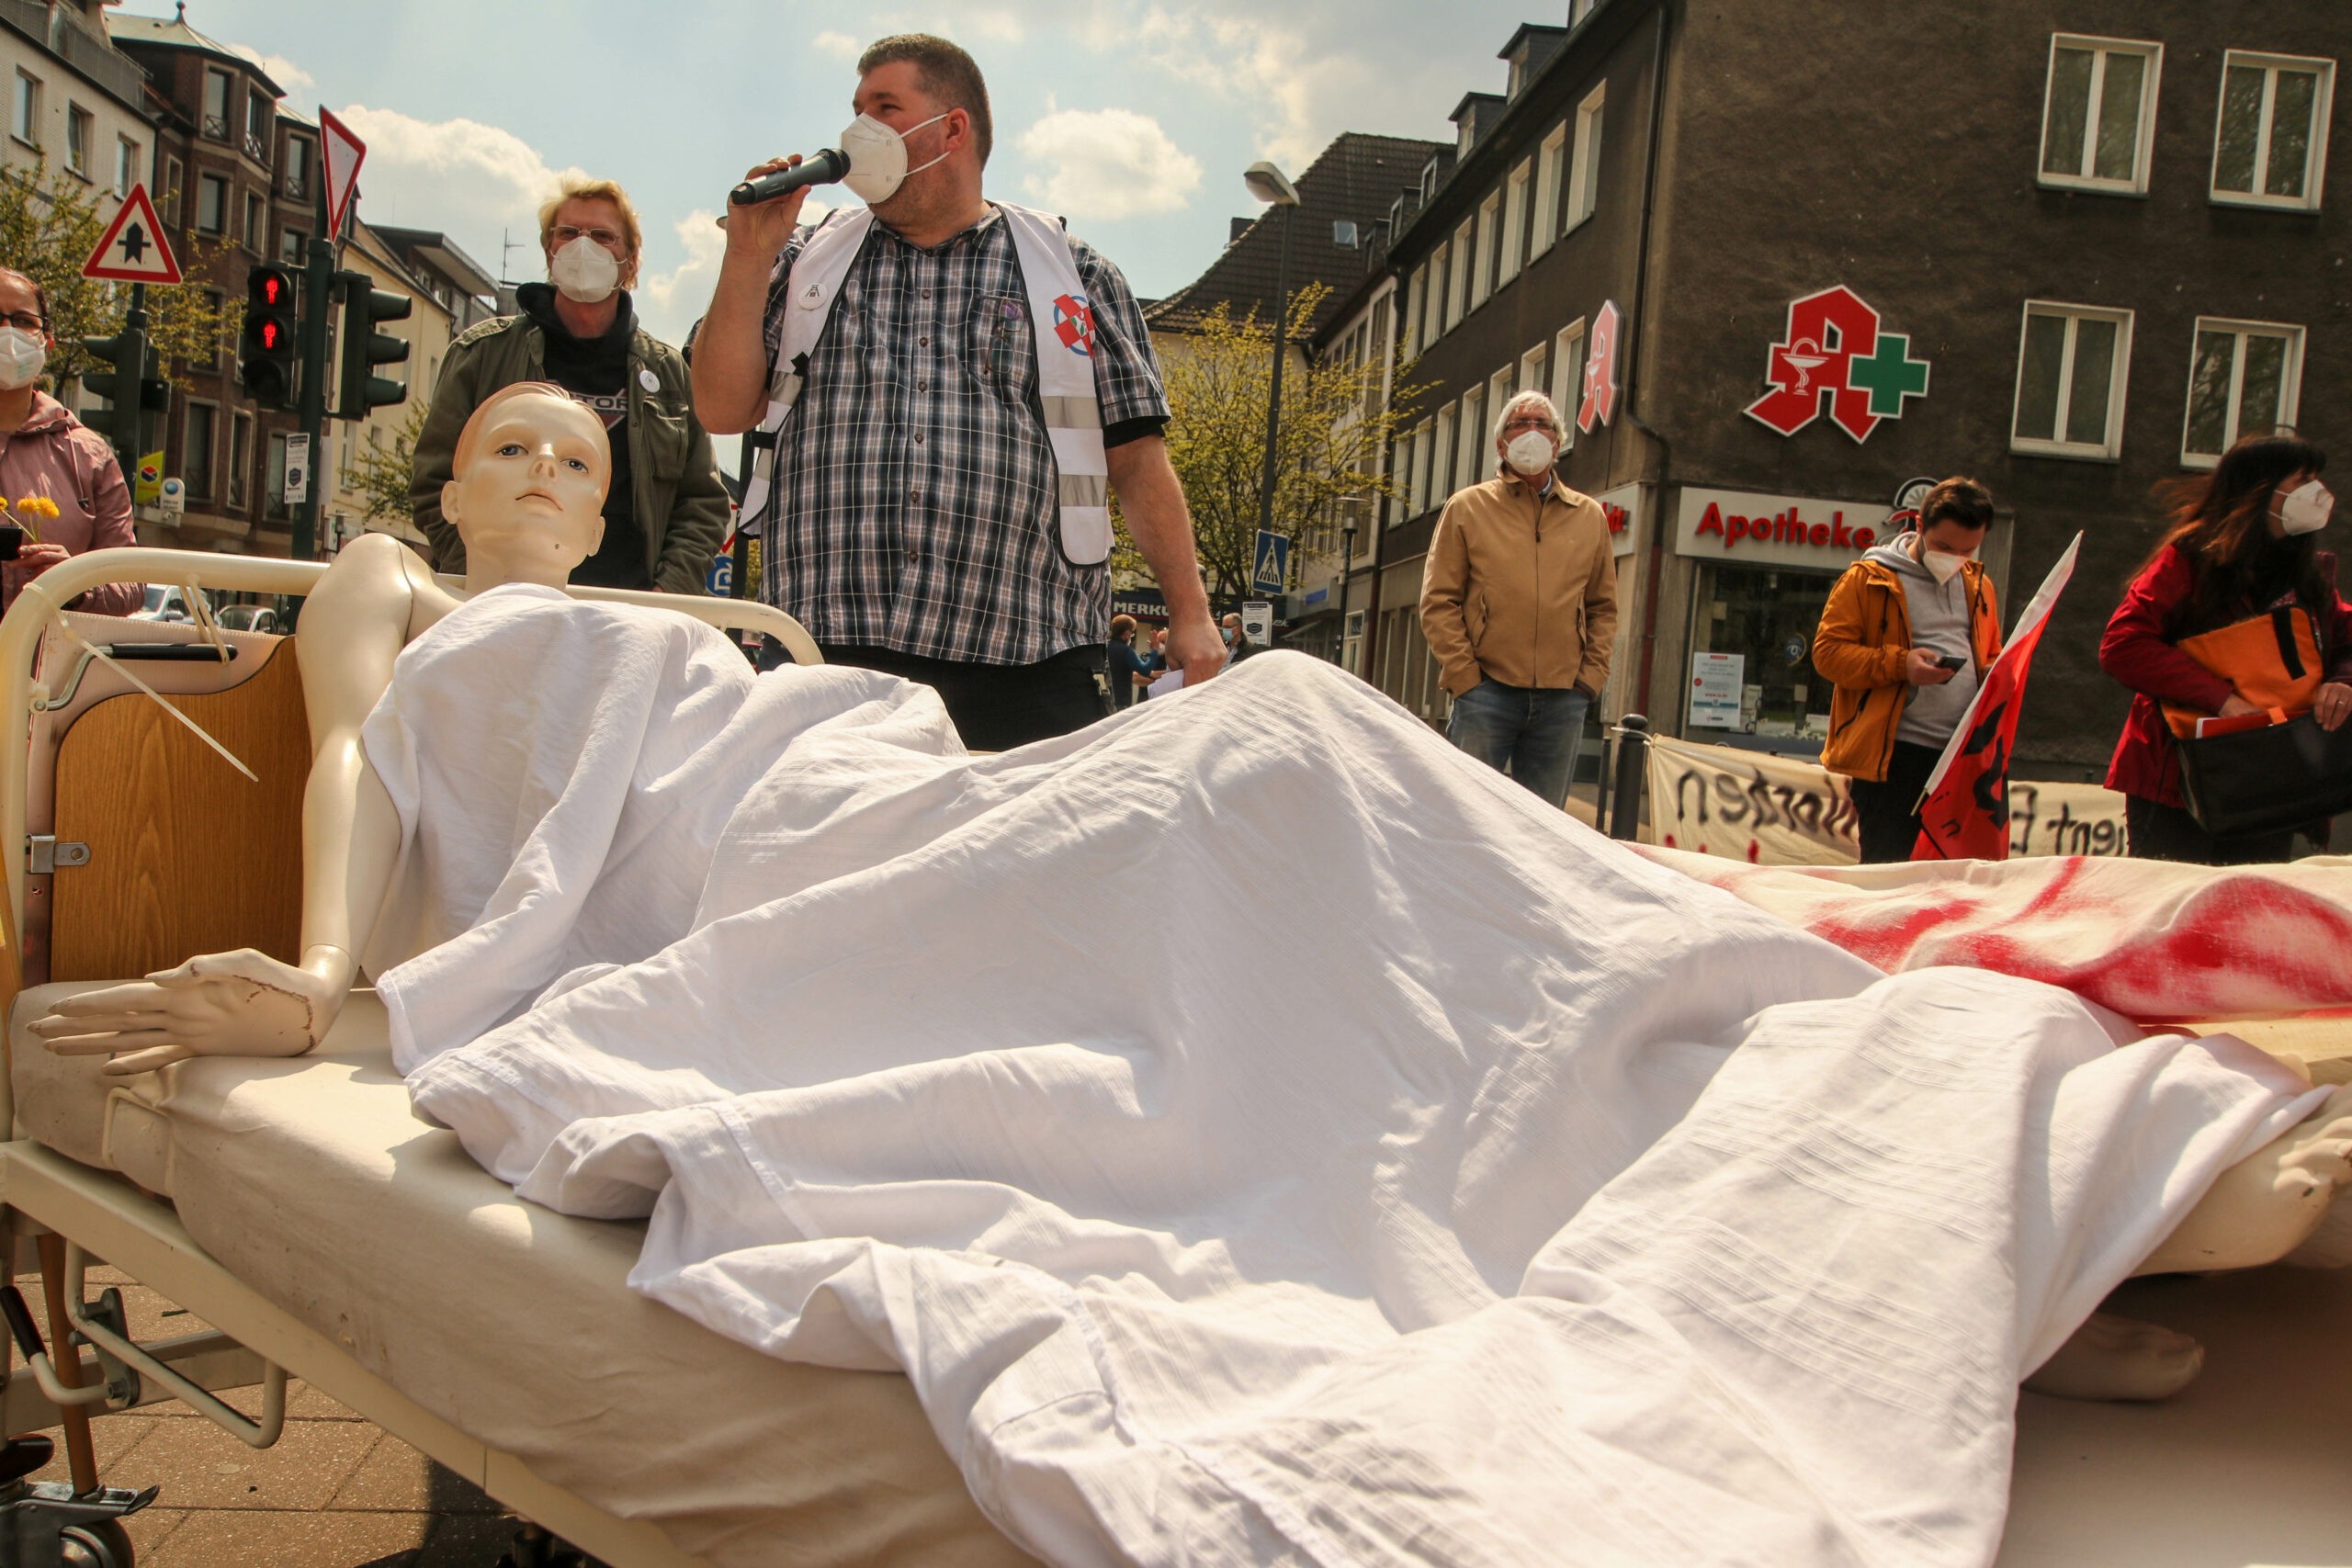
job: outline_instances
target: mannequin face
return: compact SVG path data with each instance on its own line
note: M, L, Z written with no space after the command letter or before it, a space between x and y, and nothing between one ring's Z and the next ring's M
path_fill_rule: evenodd
M467 547L470 579L477 562L501 580L562 584L570 571L596 549L605 532L601 510L610 479L610 451L602 423L592 412L567 398L535 393L512 397L492 410L455 478L443 487L444 514L457 526Z

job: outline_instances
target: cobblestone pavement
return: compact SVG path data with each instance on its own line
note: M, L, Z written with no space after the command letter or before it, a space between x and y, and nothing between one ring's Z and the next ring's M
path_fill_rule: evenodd
M162 1488L153 1505L124 1520L141 1568L491 1568L512 1539L515 1522L480 1489L315 1390L290 1382L284 1434L269 1450L254 1450L175 1400L95 1420L92 1434L102 1481L110 1486ZM141 1341L198 1331L203 1325L116 1271L94 1267L88 1274L91 1295L110 1284L122 1288L132 1335ZM50 1431L59 1449L38 1480L68 1480L62 1433ZM18 1280L37 1319L45 1320L37 1276ZM258 1388L226 1393L227 1402L257 1415Z

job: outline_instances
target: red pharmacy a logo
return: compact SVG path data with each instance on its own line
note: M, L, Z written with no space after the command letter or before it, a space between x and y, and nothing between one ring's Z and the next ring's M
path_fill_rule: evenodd
M1792 436L1826 412L1832 423L1858 443L1866 440L1883 419L1900 418L1907 398L1926 395L1929 378L1929 362L1910 356L1908 336L1883 330L1880 314L1842 284L1802 298L1791 303L1783 340L1770 345L1767 377L1774 389L1746 407L1746 412L1782 435Z

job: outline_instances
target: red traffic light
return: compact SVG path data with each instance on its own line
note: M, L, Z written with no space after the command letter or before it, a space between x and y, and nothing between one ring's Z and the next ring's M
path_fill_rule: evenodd
M286 309L291 306L294 296L294 282L291 273L283 266L274 264L260 264L248 268L248 303L257 309Z
M274 319L265 319L260 321L258 334L260 345L266 352L276 352L280 348L283 333L282 323Z
M281 302L284 292L284 279L274 274L267 274L261 279L260 288L262 302L267 305L276 306Z

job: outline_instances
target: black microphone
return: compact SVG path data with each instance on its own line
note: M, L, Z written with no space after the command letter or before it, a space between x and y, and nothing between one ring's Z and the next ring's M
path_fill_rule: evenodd
M756 205L811 185L841 181L851 171L849 156L838 150L828 149L819 152L794 167L779 170L738 185L729 195L732 206Z

